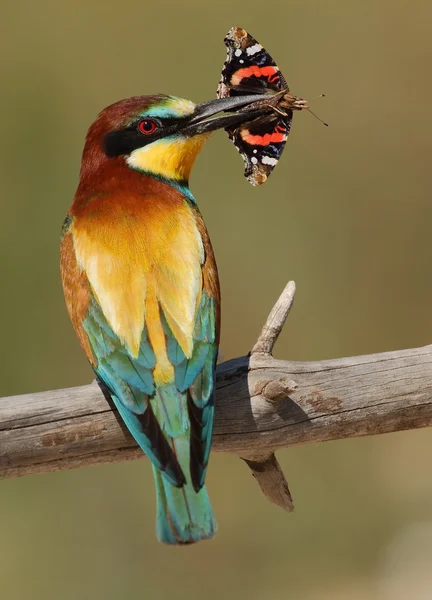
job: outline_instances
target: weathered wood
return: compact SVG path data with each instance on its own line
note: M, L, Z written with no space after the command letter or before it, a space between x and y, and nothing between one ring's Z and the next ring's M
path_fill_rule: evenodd
M290 497L283 475L272 456L277 449L297 444L323 441L426 427L432 425L432 346L349 358L312 362L278 361L259 347L250 357L242 357L219 365L217 373L217 407L213 449L217 452L230 452L248 460L267 498L289 510ZM106 401L95 382L81 387L27 394L0 399L0 477L4 478L138 458L142 453L118 417ZM268 329L266 350L271 349L280 328L278 322L272 322L273 339L268 342ZM274 310L284 319L288 312L276 306ZM266 470L256 462L266 463L272 474L261 475ZM289 294L277 302L291 302ZM279 492L272 489L278 480Z
M269 501L279 506L288 512L292 512L294 508L289 488L282 470L273 452L267 459L258 461L244 459L246 463L251 470L253 475L260 486L263 492Z
M266 322L255 345L252 350L251 354L260 353L272 355L274 345L285 323L293 304L296 290L295 281L290 281L286 286L267 318Z

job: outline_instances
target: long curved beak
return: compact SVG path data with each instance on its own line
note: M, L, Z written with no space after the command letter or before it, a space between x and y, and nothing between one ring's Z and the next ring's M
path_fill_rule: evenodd
M255 94L216 99L205 102L196 106L195 110L182 132L191 135L214 131L218 129L238 125L260 115L263 111L263 107L255 104L269 99L268 94ZM230 110L230 114L217 115ZM250 110L246 109L250 105Z

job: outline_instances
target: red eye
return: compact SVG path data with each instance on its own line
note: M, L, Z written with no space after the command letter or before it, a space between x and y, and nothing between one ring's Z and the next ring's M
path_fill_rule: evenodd
M139 132L145 135L147 135L151 134L155 131L157 126L155 122L151 120L147 119L143 119L145 120L141 120L138 124L138 128Z

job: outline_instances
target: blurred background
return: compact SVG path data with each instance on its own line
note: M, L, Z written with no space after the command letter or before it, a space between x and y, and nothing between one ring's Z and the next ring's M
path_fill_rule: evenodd
M90 0L1 1L0 188L0 267L2 275L0 396L85 384L92 379L65 312L59 276L59 231L75 190L85 132L99 110L122 97L159 92L183 96L198 102L213 98L225 55L223 36L233 24L246 28L270 51L296 94L309 98L325 91L327 97L312 107L331 127L325 128L308 113L297 114L283 158L265 187L253 189L243 177L243 162L223 132L216 133L199 158L191 183L211 234L219 265L223 296L223 359L248 353L275 299L289 278L297 280L298 292L295 307L276 349L276 356L300 360L312 360L420 346L431 342L432 279L430 269L432 115L428 103L432 93L432 5L428 0L406 1L395 0L271 2L221 0L213 4L198 1L145 3ZM154 537L154 493L150 466L146 460L0 482L0 585L2 597L11 600L142 599L223 598L329 600L432 598L432 522L431 429L376 437L297 447L278 453L296 502L296 512L288 516L265 500L244 464L230 455L213 455L208 483L221 530L213 542L178 550L161 546Z

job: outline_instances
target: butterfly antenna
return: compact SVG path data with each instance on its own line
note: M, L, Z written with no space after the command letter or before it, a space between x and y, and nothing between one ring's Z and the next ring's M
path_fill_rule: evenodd
M318 120L323 124L328 127L328 123L325 122L312 111L309 107L305 107L307 111L308 111Z
M321 93L323 94L320 94L312 98L310 101L312 101L316 99L321 98L326 96L325 93Z

